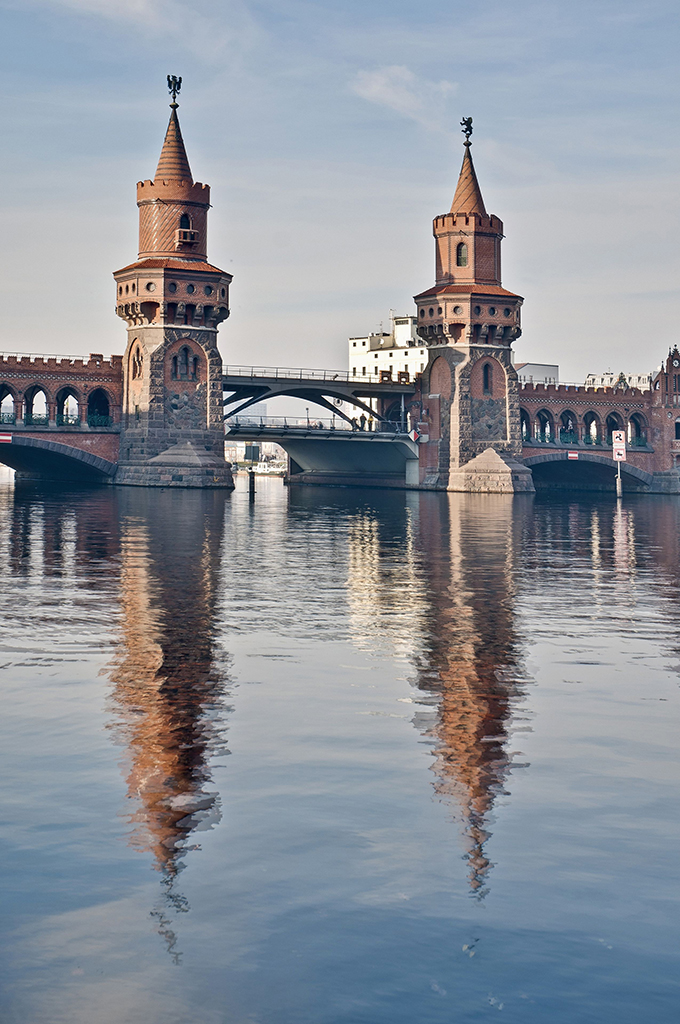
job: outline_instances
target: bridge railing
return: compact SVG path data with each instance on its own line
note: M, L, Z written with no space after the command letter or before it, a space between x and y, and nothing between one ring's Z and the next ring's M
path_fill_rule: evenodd
M410 374L406 371L399 371L395 373L384 370L375 375L364 375L351 373L345 370L256 366L240 365L228 365L223 367L223 375L235 377L280 379L287 380L316 380L321 382L350 383L369 383L374 385L381 383L401 383L408 384L412 382Z
M320 418L316 417L300 418L283 416L279 417L264 417L248 416L246 411L243 415L228 418L226 422L232 432L237 433L241 429L246 430L259 429L283 432L290 430L319 430L343 432L365 432L399 434L408 432L398 423L381 424L376 418L372 423L369 418L363 417L355 418L354 425L340 418Z

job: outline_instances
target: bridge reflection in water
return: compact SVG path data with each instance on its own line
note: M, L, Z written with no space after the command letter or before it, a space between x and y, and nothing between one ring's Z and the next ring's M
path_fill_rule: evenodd
M349 562L349 599L358 645L400 655L415 669L413 702L418 708L412 722L433 745L434 792L450 807L463 832L471 892L483 897L491 864L484 846L490 837L494 803L505 791L510 769L520 767L508 750L511 728L523 720L522 705L526 682L514 620L515 576L525 519L532 512L532 497L458 494L437 495L407 494L403 535L396 539L393 522L369 514L359 519L352 528Z
M175 492L120 494L122 646L112 671L114 729L125 750L125 767L131 829L129 841L138 850L150 852L162 876L163 898L155 912L159 929L174 957L179 956L167 911L181 912L189 908L174 885L186 851L192 848L192 834L212 827L221 819L219 795L212 787L208 759L224 747L223 725L227 661L219 652L215 636L215 606L224 521L224 493L199 490L181 494Z

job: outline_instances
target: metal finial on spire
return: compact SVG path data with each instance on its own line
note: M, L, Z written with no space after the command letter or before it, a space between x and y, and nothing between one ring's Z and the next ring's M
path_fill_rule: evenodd
M177 77L173 75L168 75L167 78L168 89L172 97L173 102L171 103L171 107L177 107L176 97L180 93L182 81L182 77Z
M464 145L469 146L471 145L469 140L473 132L472 121L473 121L472 117L463 117L460 123L462 132L465 136L465 141Z

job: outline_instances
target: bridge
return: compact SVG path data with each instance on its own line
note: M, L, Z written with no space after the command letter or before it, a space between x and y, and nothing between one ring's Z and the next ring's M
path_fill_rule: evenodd
M230 440L275 442L285 449L290 459L289 474L291 482L317 484L345 484L388 487L419 486L419 445L403 431L381 426L381 430L352 429L332 421L288 422L287 418L266 417L254 422L242 416L230 419L226 427Z
M231 439L276 441L290 456L290 482L363 484L371 486L448 488L446 470L441 468L441 453L449 445L441 408L447 399L431 370L442 346L432 346L427 372L412 379L408 373L359 376L338 370L226 365L221 375L225 429ZM626 491L677 491L680 456L680 390L673 390L673 379L664 371L648 391L621 386L596 388L573 384L519 384L517 392L521 438L520 460L532 473L535 487L613 490L616 465L611 456L611 433L623 429L628 439L626 460L621 468ZM116 483L121 433L125 426L123 357L92 354L87 359L14 353L0 355L0 460L24 478ZM331 421L290 422L284 418L250 419L246 413L257 402L283 396L296 398L334 414ZM359 415L350 416L337 402L351 404ZM407 434L412 427L421 435L416 443ZM434 382L441 394L432 394Z
M331 401L349 403L365 414L384 422L402 420L403 399L412 398L416 389L416 383L407 372L400 372L395 376L383 370L378 376L350 374L346 371L322 369L296 369L280 367L226 366L223 375L223 389L228 395L224 402L228 417L237 416L256 403L278 397L293 397L315 404L350 422L351 418ZM366 399L377 399L377 410L367 404Z
M27 477L161 487L233 487L233 480L224 456L225 419L234 437L276 440L290 454L290 481L509 493L545 486L613 488L614 465L609 445L612 432L623 430L629 440L623 472L629 489L680 493L680 353L675 346L645 392L621 381L615 388L520 385L513 364L513 346L521 335L522 297L503 287L500 275L503 222L486 210L466 134L463 163L449 212L434 217L435 285L415 294L414 316L392 320L392 331L351 339L352 372L224 364L217 346L217 326L228 318L231 275L208 262L207 231L211 187L193 179L174 101L155 177L138 181L139 238L137 259L114 272L116 314L126 323L127 341L124 355L80 357L0 354L0 460ZM242 422L255 403L284 396L315 405L352 429Z

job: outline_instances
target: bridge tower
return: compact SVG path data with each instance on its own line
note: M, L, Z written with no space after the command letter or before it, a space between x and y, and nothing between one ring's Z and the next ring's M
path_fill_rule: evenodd
M530 472L515 460L522 455L517 376L512 364L512 343L521 335L520 316L522 297L501 287L501 245L504 225L497 216L487 213L471 155L472 118L461 121L465 137L463 162L450 211L434 218L435 256L435 286L415 296L419 335L429 347L429 360L422 379L423 427L430 439L421 459L421 483L456 490L483 490L502 491L534 490Z
M170 118L154 179L137 183L137 203L139 210L139 252L137 261L115 272L117 313L127 324L128 343L123 361L124 386L122 435L116 483L152 486L229 487L234 485L224 457L224 433L222 403L222 362L217 346L217 325L229 316L229 287L232 277L207 261L207 215L210 204L210 187L193 179L178 120L176 99L182 81L173 77L167 80L172 97Z

